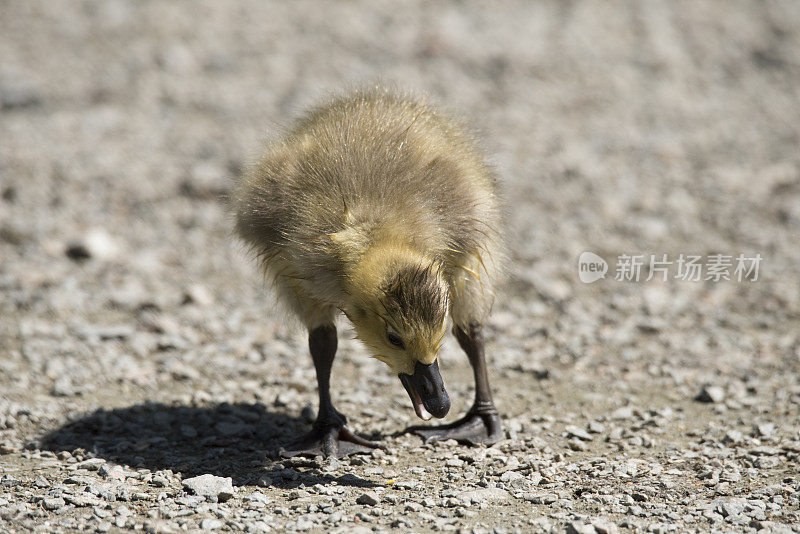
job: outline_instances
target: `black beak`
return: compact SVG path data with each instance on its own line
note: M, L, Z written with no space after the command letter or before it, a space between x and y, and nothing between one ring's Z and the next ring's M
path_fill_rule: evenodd
M416 363L413 376L403 373L398 375L410 398L419 417L424 420L429 419L431 415L437 418L442 418L447 414L450 408L450 400L439 371L438 359L431 364L426 365L419 362Z

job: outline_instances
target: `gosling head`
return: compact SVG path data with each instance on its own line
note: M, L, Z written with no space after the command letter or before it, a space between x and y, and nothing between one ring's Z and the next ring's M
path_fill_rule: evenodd
M344 311L353 323L358 337L372 351L374 356L388 365L399 377L411 400L417 415L424 420L443 417L449 412L450 400L439 371L437 356L445 333L448 304L448 287L439 269L433 264L407 264L399 268L380 281L378 290L369 292Z

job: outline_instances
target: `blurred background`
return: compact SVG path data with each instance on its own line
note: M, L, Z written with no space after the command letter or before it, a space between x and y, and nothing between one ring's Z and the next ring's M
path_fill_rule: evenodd
M72 417L98 407L124 407L147 401L176 404L257 403L294 415L316 402L312 369L303 334L278 317L256 268L233 237L223 198L239 174L303 107L349 87L382 82L425 95L473 124L502 182L507 203L511 274L490 321L490 356L497 396L514 436L532 429L530 413L553 415L633 405L684 405L689 414L710 385L725 392L717 409L688 419L748 427L753 418L768 420L797 440L800 346L800 3L791 0L767 2L550 1L542 2L315 2L5 1L0 4L0 392L0 414L15 423L0 429L7 450L13 451ZM334 397L359 428L391 433L414 416L396 379L350 339L344 341L334 373ZM615 282L613 260L620 254L762 254L756 282ZM442 355L455 398L453 416L467 408L471 389L468 366L450 340ZM577 258L582 251L593 251L613 265L606 279L583 285L577 276ZM752 409L738 423L725 412Z

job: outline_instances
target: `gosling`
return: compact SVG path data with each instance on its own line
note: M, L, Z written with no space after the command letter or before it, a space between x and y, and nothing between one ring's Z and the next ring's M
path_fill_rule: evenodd
M500 213L496 180L467 131L422 101L376 87L344 96L309 111L281 141L274 143L235 189L232 198L238 236L254 251L275 288L278 300L307 327L309 348L318 381L319 409L312 431L280 449L281 456L310 455L337 456L370 451L380 445L352 433L345 418L332 404L328 382L337 347L336 316L343 312L368 350L398 375L419 418L445 417L451 404L439 370L438 354L450 315L455 337L467 355L474 373L475 402L465 417L451 424L432 427L417 426L407 429L429 442L451 438L468 444L495 443L502 435L501 421L492 399L485 360L482 327L492 305L501 267Z

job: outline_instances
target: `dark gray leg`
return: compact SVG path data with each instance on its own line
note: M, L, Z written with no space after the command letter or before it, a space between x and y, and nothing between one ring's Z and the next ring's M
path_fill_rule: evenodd
M406 430L422 437L426 443L449 439L453 439L466 443L474 445L482 443L490 444L502 439L502 427L498 413L492 399L484 353L484 341L481 324L477 323L472 323L465 329L454 325L453 332L461 347L467 355L474 373L475 387L475 402L465 417L451 424L432 427L415 426Z
M346 425L346 418L333 407L330 395L330 376L338 342L335 325L331 324L318 327L309 331L309 347L316 371L319 396L319 409L317 418L310 432L289 444L280 450L280 455L286 458L301 455L308 456L341 457L356 453L369 453L379 445L353 434Z

